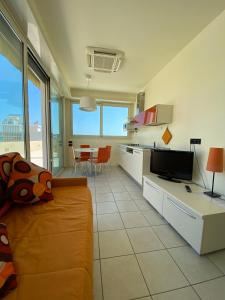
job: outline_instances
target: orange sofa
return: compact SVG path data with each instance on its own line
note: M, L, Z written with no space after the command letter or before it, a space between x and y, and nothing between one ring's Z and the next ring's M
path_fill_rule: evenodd
M36 204L32 206L14 207L7 214L1 218L1 222L6 223L16 269L18 286L3 299L8 300L92 300L92 246L93 242L92 233L92 204L90 191L87 187L87 182L86 178L61 178L53 179L52 183L54 200L44 203Z

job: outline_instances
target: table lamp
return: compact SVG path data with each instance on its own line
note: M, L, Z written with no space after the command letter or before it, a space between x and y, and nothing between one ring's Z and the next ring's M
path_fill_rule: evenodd
M213 198L217 198L221 196L221 195L214 192L214 184L215 172L223 172L224 162L223 163L224 155L224 149L222 148L210 148L208 158L206 170L214 172L213 173L212 186L212 190L203 193Z

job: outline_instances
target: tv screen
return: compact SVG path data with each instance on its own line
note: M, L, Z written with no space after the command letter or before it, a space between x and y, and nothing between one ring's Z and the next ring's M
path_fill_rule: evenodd
M192 180L193 165L193 161L194 153L192 152L185 151L163 150L155 149L151 151L150 170L153 173L160 175L160 177L170 180L177 179L188 180Z

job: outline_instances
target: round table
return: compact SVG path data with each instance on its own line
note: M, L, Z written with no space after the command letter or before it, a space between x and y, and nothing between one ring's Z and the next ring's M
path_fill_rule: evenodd
M88 148L75 148L74 151L79 153L84 152L90 153L90 157L91 171L91 177L93 174L93 165L92 161L94 153L97 153L98 152L98 148L94 147L95 148L90 148L90 147Z

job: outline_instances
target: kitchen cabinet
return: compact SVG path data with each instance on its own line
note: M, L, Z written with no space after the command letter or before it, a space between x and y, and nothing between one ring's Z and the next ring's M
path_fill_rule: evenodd
M219 203L203 194L204 190L200 187L192 184L192 193L187 193L185 187L185 183L177 183L168 181L158 178L158 176L154 174L144 175L143 182L143 196L167 221L196 251L200 255L223 249L225 248L224 230L225 226L225 205L223 206Z
M141 185L142 185L143 175L145 174L149 174L150 170L150 149L144 149L140 147L133 147L124 145L120 145L118 153L119 163L120 166Z

